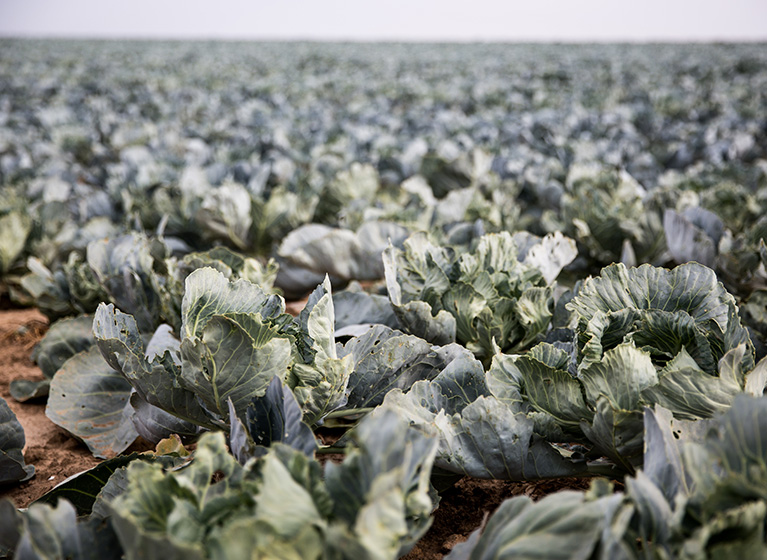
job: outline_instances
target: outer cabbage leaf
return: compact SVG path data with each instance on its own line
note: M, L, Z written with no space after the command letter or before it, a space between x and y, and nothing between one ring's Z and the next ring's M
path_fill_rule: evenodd
M439 446L434 464L447 471L482 478L492 478L518 480L574 475L585 470L585 464L576 465L566 459L550 445L534 435L534 421L522 412L515 412L493 397L472 395L469 402L446 393L441 384L448 375L443 374L433 382L419 381L406 394L399 390L389 391L382 406L396 410L424 432L439 437Z
M229 314L260 314L263 320L274 317L284 312L284 301L278 296L266 294L262 288L243 279L230 282L222 273L208 267L193 271L185 280L186 287L182 303L182 320L181 335L182 339L196 337L201 333L207 323L213 316Z
M745 376L742 370L743 356L748 350L744 343L726 353L719 363L719 376L712 376L701 370L684 349L660 372L658 384L643 390L644 401L656 403L672 411L676 417L688 419L707 418L729 409L736 396L744 392Z
M201 426L215 427L213 420L200 405L194 393L180 384L181 370L180 359L172 348L150 359L146 359L144 344L133 317L114 309L113 305L101 304L94 317L93 330L100 351L111 367L123 374L143 400L182 419Z
M23 428L5 400L0 397L0 484L26 480L34 476L34 467L30 465L25 465L22 450L25 444L25 438Z
M641 412L637 410L623 410L614 406L606 396L600 396L596 403L594 416L591 422L581 422L581 429L588 439L593 442L598 450L610 459L623 470L630 472L642 464L644 444L643 435L643 417Z
M434 506L429 494L429 479L437 445L436 440L410 428L407 421L391 411L379 409L359 424L352 434L356 449L347 454L345 461L339 465L328 463L325 472L328 491L334 502L333 515L352 526L355 535L374 558L396 558L407 552L426 532L431 523L430 514Z
M669 544L673 534L678 526L671 504L666 498L659 487L641 469L634 477L626 477L625 481L627 494L636 506L636 516L638 520L638 532L642 543L652 543L652 547L657 550L663 547L669 555Z
M13 380L10 385L10 391L13 398L20 402L48 395L50 381L67 360L76 354L96 344L92 333L93 315L82 315L75 318L56 321L49 329L33 351L31 359L38 364L44 376L43 381Z
M21 210L15 210L0 216L0 275L6 273L23 251L28 237L31 231L33 222L29 214Z
M342 336L339 332L342 328L344 333L349 332L348 327L362 326L364 328L370 325L380 324L395 329L399 328L399 323L395 315L388 297L380 295L366 293L362 291L352 291L348 289L333 295L335 314L335 322L336 336Z
M259 457L265 454L272 443L281 442L311 457L318 446L310 426L302 422L302 412L292 392L276 375L270 383L264 397L255 397L247 407L244 422L237 417L233 405L230 400L230 449L239 462L243 464L252 457Z
M253 397L263 396L273 376L286 378L291 359L291 345L289 339L281 337L277 330L260 321L258 315L231 314L227 316L217 315L210 318L194 338L183 338L181 345L182 361L180 383L196 395L205 408L217 418L226 418L228 414L227 400L231 399L238 414L244 416L246 407Z
M445 558L452 560L488 560L492 558L533 558L542 557L566 560L589 559L597 548L608 513L612 513L621 497L612 496L591 500L582 492L562 491L544 498L535 504L528 497L517 497L506 500L490 518L479 538L472 536L466 544L458 547Z
M131 419L132 409L129 401L132 388L128 380L105 361L98 348L94 346L70 358L52 380L50 394L46 408L46 414L51 421L84 442L97 458L111 458L128 448L138 436Z
M160 239L149 239L139 234L129 234L112 239L92 241L87 247L87 261L112 302L119 308L133 314L140 328L145 331L152 331L160 322L161 304L160 299L153 286L153 279L155 262L164 260L168 249Z
M156 444L174 434L186 439L194 439L203 429L200 425L180 418L164 410L145 401L135 390L130 396L131 418L135 430L143 439L152 444Z
M370 222L363 223L357 232L345 229L333 228L320 224L309 224L302 226L288 234L282 242L278 250L278 255L292 263L314 272L325 273L343 280L375 280L383 277L384 271L381 261L381 254L390 242L399 245L409 232L403 227L391 222Z
M433 379L447 364L445 360L451 358L438 352L422 339L411 335L406 335L383 326L371 327L365 334L350 340L344 347L343 352L352 356L354 365L347 389L349 394L346 406L353 408L373 407L382 403L386 394L393 388L407 390L416 381Z
M123 557L123 551L110 524L97 520L91 520L78 523L75 508L65 500L61 500L55 508L45 504L33 504L21 517L22 525L19 531L19 537L13 552L14 558L25 559L69 558L76 560L119 559Z
M743 395L736 398L731 408L708 430L706 440L692 447L698 452L687 450L685 456L687 469L692 472L697 484L696 492L692 499L696 504L700 504L704 511L713 514L724 509L736 507L744 502L755 500L767 501L767 406L767 397L756 398ZM705 455L706 463L701 463L701 453ZM713 475L715 484L709 484Z
M707 421L695 422L675 420L669 410L657 405L654 409L647 407L644 411L645 441L645 449L643 465L643 472L657 487L661 489L667 501L672 502L677 495L688 495L690 491L691 480L685 472L680 441L702 437L697 428L707 428Z
M347 388L354 364L351 354L339 358L335 342L334 320L335 314L329 279L326 275L325 281L317 287L310 296L306 305L297 318L299 331L298 343L301 360L293 364L288 382L304 412L304 420L309 424L319 424L328 413L345 405L348 397Z

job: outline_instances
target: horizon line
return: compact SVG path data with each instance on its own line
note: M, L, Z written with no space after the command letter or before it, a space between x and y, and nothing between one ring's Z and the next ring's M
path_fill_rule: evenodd
M638 45L667 44L767 44L767 35L760 37L697 37L693 38L665 37L630 38L620 37L596 38L580 38L532 37L514 38L488 37L484 38L448 38L378 37L369 38L347 37L297 37L195 35L197 34L164 36L144 34L106 35L83 35L24 33L7 34L0 30L0 39L35 40L109 41L157 41L246 42L283 43L348 43L381 44L407 43L418 44L634 44Z

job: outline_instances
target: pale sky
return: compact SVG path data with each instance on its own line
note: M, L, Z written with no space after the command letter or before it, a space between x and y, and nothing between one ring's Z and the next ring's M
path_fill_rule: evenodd
M363 0L219 0L215 1L189 0L0 0L0 36L108 38L187 38L293 40L520 41L767 41L767 0L526 0L380 0L375 3Z

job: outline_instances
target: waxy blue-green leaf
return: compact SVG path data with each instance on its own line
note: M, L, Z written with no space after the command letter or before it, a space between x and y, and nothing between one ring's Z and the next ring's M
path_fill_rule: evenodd
M299 349L302 360L292 365L288 382L304 412L304 421L311 425L320 424L328 413L345 405L347 401L348 393L347 388L354 365L353 356L347 355L339 358L335 340L334 320L335 316L330 281L328 276L310 295L305 307L296 319L299 329Z
M8 498L2 498L0 501L0 556L7 557L11 555L15 549L21 537L21 533L23 530L23 520L22 513L18 510L13 502Z
M491 365L486 374L486 384L491 394L513 410L520 410L523 402L522 390L523 378L521 373L516 366L514 357L506 354L497 354L493 356Z
M671 270L645 265L630 269L619 263L604 268L599 276L585 281L579 293L568 305L568 309L580 316L589 319L597 312L619 311L626 308L651 309L672 312L680 310L688 313L701 326L712 320L723 333L728 325L728 307L734 304L734 299L718 281L714 272L701 264L692 262L681 265Z
M128 455L121 455L104 461L89 470L73 475L36 500L35 503L43 503L54 505L61 499L67 500L76 510L78 516L90 515L99 496L99 495L114 473L136 459L152 460L147 456L143 456L135 452Z
M726 558L767 558L767 544L765 540L764 520L767 515L767 504L763 500L754 502L743 502L723 511L718 511L692 534L684 543L684 551L689 557Z
M610 496L588 501L582 492L564 491L547 496L535 504L528 497L517 497L506 500L489 519L479 538L472 536L466 545L459 547L445 558L452 560L489 560L499 558L544 558L567 560L586 560L591 558L600 540L606 513L615 508L613 502L620 500L620 496Z
M348 355L341 359L331 359L323 362L321 369L303 364L296 363L292 366L289 383L293 385L293 392L303 411L304 422L311 425L321 425L327 414L346 405L348 398L346 389L355 364Z
M663 225L668 248L674 260L679 264L691 261L695 261L709 267L714 267L719 239L713 238L707 231L690 220L690 216L680 214L671 209L666 209L663 215ZM698 213L705 213L718 221L720 238L722 233L722 223L716 215L701 208L690 208Z
M153 287L153 278L155 262L164 259L168 249L161 240L148 238L142 234L132 233L110 239L95 240L88 244L87 261L112 302L119 308L133 315L140 328L146 331L152 331L160 322L161 303L159 295Z
M383 326L378 326L370 329L364 334L349 341L344 348L344 352L351 354L355 363L347 390L349 394L347 405L350 408L374 407L382 403L387 392L394 388L407 389L418 380L431 380L447 365L443 357L422 339L411 335L406 335Z
M636 506L640 537L643 542L651 542L655 548L663 547L667 548L675 526L674 513L671 506L673 502L669 502L661 490L648 475L639 470L634 477L626 477L625 481L627 493Z
M205 236L217 240L228 242L241 250L246 250L249 246L249 231L252 225L251 206L251 198L246 188L238 183L227 183L208 191L195 215L195 222L202 230Z
M484 369L481 363L467 350L457 344L452 344L439 349L438 353L443 356L447 364L432 381L438 386L446 401L446 409L448 413L455 413L460 412L467 406L482 396L488 396L489 392L485 380Z
M318 361L337 358L334 333L335 329L335 312L331 289L330 278L326 275L324 280L310 295L304 308L300 313L297 319L313 360Z
M702 371L684 350L660 372L658 384L644 389L642 396L645 401L658 404L670 410L679 418L688 419L709 418L718 413L726 412L731 406L736 396L744 392L745 376L742 367L743 356L749 349L743 344L728 352L719 362L719 376L714 376Z
M607 396L600 396L597 400L593 417L590 421L581 421L581 429L585 435L601 453L609 458L623 470L631 473L642 464L644 447L643 434L643 415L641 410L625 410L615 407Z
M424 432L438 437L439 441L435 465L448 471L480 478L493 478L519 480L573 475L585 471L585 464L577 465L569 461L547 443L534 436L534 421L523 413L513 411L504 404L492 397L479 396L470 402L454 409L436 379L431 382L422 381L415 383L407 394L395 389L388 394L382 406L395 410Z
M256 499L256 517L268 523L276 530L277 534L285 538L294 537L305 525L316 525L322 527L324 523L316 507L310 492L295 480L287 468L278 457L273 454L269 454L263 460L263 464L261 468L262 485Z
M399 328L399 323L395 315L388 297L375 294L371 294L361 291L352 291L348 289L333 294L335 314L335 332L346 327L363 324L380 324L395 329Z
M743 395L736 398L732 406L715 424L707 433L706 441L700 444L708 456L708 462L714 466L713 473L719 480L715 488L698 487L696 501L703 503L706 511L713 512L729 507L735 507L744 501L757 500L767 500L767 398L763 397L756 398ZM688 469L703 470L703 464L689 464Z
M96 346L69 358L52 380L50 394L46 408L46 414L51 421L84 442L97 458L111 458L128 448L138 436L131 419L132 409L129 401L132 387L128 380L106 362Z
M200 426L187 420L182 419L144 400L136 391L130 395L130 404L132 409L131 418L135 430L143 439L150 443L155 444L175 434L181 437L193 439L204 429Z
M268 295L258 286L242 279L231 282L221 273L207 266L192 272L186 279L186 289L182 303L182 316L181 339L198 337L212 316L236 313L243 314L259 313L263 319L284 313L284 302L281 297Z
M585 396L591 406L595 407L600 396L606 396L614 407L625 410L633 410L638 407L642 391L658 383L658 376L649 355L630 344L623 344L605 352L602 361L593 363L579 373L579 380L582 382Z
M379 409L358 425L351 436L356 448L349 453L342 464L327 463L325 470L327 489L334 502L334 516L354 527L355 534L377 559L382 553L376 548L385 545L383 557L397 557L407 551L428 529L431 523L430 513L434 507L429 491L429 479L438 441L410 427L408 421L391 411ZM379 523L382 518L389 521L383 526Z
M26 212L22 210L16 210L0 215L0 273L5 273L13 264L24 249L28 237L32 228L33 222L32 217Z
M94 317L93 330L99 349L109 365L123 375L127 379L143 400L184 420L206 427L214 427L215 423L198 402L196 395L181 385L181 368L178 357L175 353L176 341L160 355L156 355L151 361L146 359L144 344L134 318L115 309L113 305L101 304Z
M762 396L767 385L767 359L763 358L756 364L756 366L752 371L748 372L744 389L746 393L756 396Z
M689 496L692 492L693 481L690 474L686 469L683 448L690 441L702 441L712 421L703 420L689 421L675 419L669 410L657 405L653 408L646 407L644 411L644 431L645 447L643 465L643 472L663 493L668 502L672 503L678 495Z
M32 504L23 517L23 527L13 556L20 559L41 560L51 558L66 558L74 560L116 560L123 557L123 551L110 524L97 519L78 522L75 509L67 500L60 500L55 508L45 504Z
M578 426L582 420L590 420L594 413L587 405L582 390L581 383L566 370L553 367L534 358L533 350L526 355L522 355L513 362L519 372L523 381L525 394L534 408L551 416L559 423L566 426Z
M50 381L67 360L79 352L88 349L96 343L92 333L93 315L82 315L77 317L68 319L62 319L53 323L45 335L32 352L31 359L39 365L44 377L43 381L13 380L10 385L10 391L13 398L20 402L48 395Z
M292 392L276 375L270 383L264 396L254 398L247 407L245 418L241 419L236 416L236 412L230 400L230 450L242 465L250 458L263 456L273 443L281 442L311 457L317 448L317 443L310 427L302 421L302 412Z
M562 269L573 261L578 253L575 241L565 236L558 231L548 234L539 241L531 246L522 259L525 264L533 266L539 270L547 283L551 284L555 281Z
M445 309L438 311L436 315L432 315L432 309L427 302L419 301L412 301L400 306L394 305L395 313L400 324L406 332L416 333L428 342L439 345L449 344L456 341L456 318Z
M664 363L678 354L683 350L697 363L699 368L711 375L716 375L717 365L716 349L707 338L707 330L696 324L691 316L684 311L669 312L657 310L643 310L633 327L634 331L625 338L632 340L639 347L650 353L658 365Z
M180 383L189 391L196 395L208 410L220 418L226 418L228 414L228 398L232 401L238 416L244 416L246 407L254 397L263 395L273 377L286 378L291 359L291 345L289 339L280 337L277 331L258 321L257 316L228 316L216 315L209 318L202 329L198 331L199 338L184 338L181 344L182 361Z
M329 275L342 280L376 280L383 277L384 271L380 255L390 242L399 246L409 233L407 229L397 223L380 221L366 221L356 231L332 227L315 223L303 225L289 233L282 241L278 250L279 256L310 271Z
M0 397L0 484L12 483L29 479L34 475L35 469L30 465L25 465L22 451L25 445L25 437L23 428L5 400Z

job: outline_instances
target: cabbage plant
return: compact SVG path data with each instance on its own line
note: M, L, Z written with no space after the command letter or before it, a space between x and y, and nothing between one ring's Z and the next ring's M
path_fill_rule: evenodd
M765 450L767 446L767 398L740 396L726 413L711 420L696 422L676 421L665 408L646 409L644 420L646 446L644 457L645 469L625 479L625 492L614 493L612 487L603 480L596 480L588 492L564 491L549 495L535 504L525 496L510 498L464 543L460 544L446 557L450 560L475 560L504 557L529 557L534 551L545 550L546 557L567 559L610 558L630 559L649 558L763 558L767 553L767 541L764 530L767 508L764 485L767 475Z
M393 560L405 554L428 530L435 505L429 484L436 441L411 428L406 420L390 412L362 421L353 431L345 460L339 464L328 463L324 468L316 460L286 445L277 444L259 458L240 464L227 450L223 433L213 433L202 436L190 461L160 461L132 460L101 484L100 491L83 518L78 521L74 507L65 499L60 499L56 507L36 503L22 514L8 501L0 501L0 553L14 553L18 557L64 554L73 558L229 558L256 557L309 559L342 558Z
M576 254L574 242L560 235L548 236L531 247L520 247L508 232L482 236L472 251L459 254L453 248L433 245L424 233L416 233L406 240L402 250L390 247L384 251L384 266L389 297L398 319L404 330L437 344L444 344L456 341L464 345L482 360L488 361L498 347L507 352L514 352L528 347L548 328L553 308L552 283L563 267L574 259Z
M583 437L594 446L596 452L607 456L622 468L631 471L641 464L643 449L642 410L645 405L661 404L682 419L708 418L729 408L736 396L745 390L749 373L754 367L753 349L746 329L741 325L734 299L717 280L713 271L697 263L689 263L670 270L645 265L631 270L620 264L605 268L600 276L586 281L579 292L566 306L571 311L572 343L543 343L525 354L509 360L506 371L493 376L491 386L500 394L514 393L570 437ZM541 430L546 431L546 422L540 419Z

